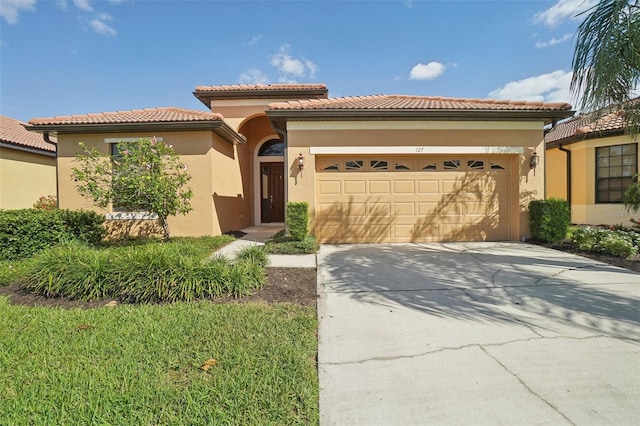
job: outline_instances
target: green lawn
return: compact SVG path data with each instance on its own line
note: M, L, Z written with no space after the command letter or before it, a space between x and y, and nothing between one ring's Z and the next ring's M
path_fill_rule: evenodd
M318 385L315 361L317 347L315 310L286 304L269 306L252 304L179 303L163 305L123 305L84 310L13 306L4 297L0 299L0 423L15 425L47 424L58 425L108 424L112 425L291 424L318 424ZM211 367L206 371L201 367L209 360Z

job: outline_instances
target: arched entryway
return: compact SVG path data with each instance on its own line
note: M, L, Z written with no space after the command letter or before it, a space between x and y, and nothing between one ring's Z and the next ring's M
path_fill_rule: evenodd
M284 143L277 139L268 139L257 146L255 161L256 179L255 193L256 203L256 223L275 223L284 222L285 189L284 184L285 179L284 162Z

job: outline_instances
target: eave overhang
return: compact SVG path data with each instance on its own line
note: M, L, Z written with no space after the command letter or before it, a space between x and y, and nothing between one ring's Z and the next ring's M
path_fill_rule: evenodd
M103 133L141 132L180 131L207 130L212 131L221 137L226 141L234 145L242 144L246 144L246 138L234 130L229 125L222 121L218 120L210 121L178 122L160 122L126 123L75 124L46 124L28 125L24 127L28 130L41 133L60 134Z
M25 152L42 155L52 157L56 157L56 152L38 149L37 148L29 147L24 146L12 143L9 143L5 141L0 141L0 148L12 149Z
M272 101L283 100L314 99L327 98L328 92L326 88L306 88L284 89L257 90L253 91L245 89L217 91L213 90L196 90L192 92L194 96L208 108L211 109L211 102L218 100L248 100L252 99L265 100L274 100Z
M286 121L329 121L333 120L374 121L414 121L418 120L483 121L487 120L498 121L541 121L547 124L573 116L575 111L560 110L552 111L537 111L485 110L435 109L425 110L416 109L412 110L385 109L337 110L332 109L320 110L306 110L275 109L267 110L266 114L276 129L286 130Z
M594 132L587 133L575 135L561 139L546 143L545 149L550 149L555 148L561 146L565 146L580 142L587 140L604 138L609 137L619 136L623 135L627 133L624 129L613 129L615 130L610 130Z

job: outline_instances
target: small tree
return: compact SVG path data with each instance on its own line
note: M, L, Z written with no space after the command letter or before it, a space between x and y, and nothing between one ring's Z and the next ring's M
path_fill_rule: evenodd
M143 211L156 214L163 230L163 238L165 242L171 237L167 218L179 214L186 214L192 210L190 202L193 192L185 186L191 178L186 166L170 146L154 139L141 139L136 142L118 142L116 149L118 154L112 156L98 151L94 148L88 149L84 143L79 143L83 151L75 157L80 166L72 168L72 176L77 183L78 191L84 196L92 200L97 207L106 208L109 204L127 211Z

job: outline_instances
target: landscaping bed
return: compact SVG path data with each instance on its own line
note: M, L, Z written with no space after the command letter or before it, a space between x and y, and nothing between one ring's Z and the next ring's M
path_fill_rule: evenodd
M291 303L303 306L315 307L317 294L316 283L316 271L312 268L267 268L267 283L259 290L251 295L237 298L223 297L211 300L212 303L242 303L253 302L269 304L278 303ZM50 298L22 290L18 284L0 287L0 296L7 296L11 304L30 306L46 306L66 308L96 308L111 302L111 299L103 299L92 301L72 300L68 298L60 297Z

